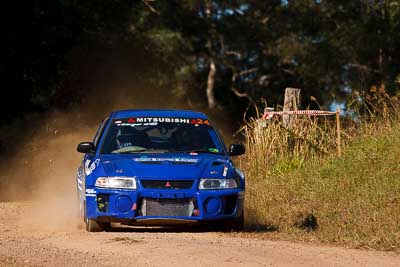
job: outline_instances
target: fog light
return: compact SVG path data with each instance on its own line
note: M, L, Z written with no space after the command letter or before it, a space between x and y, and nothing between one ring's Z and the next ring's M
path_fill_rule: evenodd
M192 213L192 216L199 216L200 214L200 213L199 209L194 209Z

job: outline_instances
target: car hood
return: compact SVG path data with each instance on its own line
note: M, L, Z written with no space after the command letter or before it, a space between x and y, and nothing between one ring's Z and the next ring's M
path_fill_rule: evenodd
M157 154L135 155L129 154L107 155L101 156L101 162L104 168L105 173L109 176L123 176L156 179L195 179L204 177L207 178L226 177L228 173L229 161L227 158L221 155L203 154L194 155L184 154L174 154Z

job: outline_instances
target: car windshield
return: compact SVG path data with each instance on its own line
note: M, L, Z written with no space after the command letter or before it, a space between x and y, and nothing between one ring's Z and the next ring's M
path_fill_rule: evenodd
M175 152L202 153L223 154L223 148L215 131L211 126L208 120L202 119L176 118L126 118L124 119L116 119L112 121L104 140L101 153L104 154L145 153L160 153Z

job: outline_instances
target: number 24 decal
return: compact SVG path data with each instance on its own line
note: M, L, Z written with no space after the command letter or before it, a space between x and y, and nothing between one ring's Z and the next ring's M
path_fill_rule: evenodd
M193 119L192 121L191 119L191 124L195 124L204 125L202 124L210 125L210 122L208 120L200 119Z

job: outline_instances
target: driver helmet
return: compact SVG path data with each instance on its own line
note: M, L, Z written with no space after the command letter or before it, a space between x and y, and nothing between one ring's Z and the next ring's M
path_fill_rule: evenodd
M119 129L116 136L116 141L119 148L130 147L128 146L133 146L134 141L135 139L135 135L137 135L137 131L134 127L128 126L123 126L119 128Z

